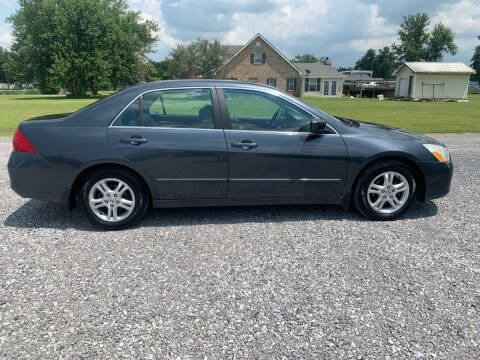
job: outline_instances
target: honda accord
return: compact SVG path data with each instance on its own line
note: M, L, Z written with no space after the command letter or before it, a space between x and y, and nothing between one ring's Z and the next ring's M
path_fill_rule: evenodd
M385 126L331 116L272 87L257 84L216 80L178 80L143 84L125 89L69 115L54 115L22 122L16 131L8 167L12 189L23 197L62 203L70 210L77 204L82 204L89 218L101 227L115 229L129 227L141 220L149 207L233 206L279 204L337 204L347 208L353 205L362 215L375 220L395 219L416 200L424 201L444 196L449 192L453 169L449 153L445 146L432 138Z

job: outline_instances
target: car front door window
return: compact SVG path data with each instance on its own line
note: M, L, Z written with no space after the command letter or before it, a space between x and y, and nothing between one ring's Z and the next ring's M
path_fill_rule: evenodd
M255 91L235 89L224 89L223 91L226 105L229 113L233 130L275 131L294 132L301 132L308 131L312 116L306 112L287 101L279 97L265 93Z

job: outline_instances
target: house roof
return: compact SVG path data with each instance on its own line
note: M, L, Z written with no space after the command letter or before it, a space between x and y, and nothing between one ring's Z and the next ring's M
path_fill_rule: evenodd
M236 54L239 50L243 48L243 45L224 45L224 46L226 50L227 55L231 57L232 56Z
M267 40L259 33L258 33L250 40L243 46L232 56L222 65L215 71L217 72L221 69L227 64L244 49L248 46L254 41L259 38L262 40L276 52L290 65L297 71L300 73L302 72L292 63L278 50ZM232 48L236 46L234 45L230 45Z
M336 70L330 65L326 65L323 63L300 63L296 62L292 63L300 70L302 76L323 77L328 77L343 78L346 76Z
M398 72L405 66L409 68L412 72L419 73L445 73L468 74L474 74L475 72L472 68L462 63L458 62L451 63L437 62L405 62L394 72L394 76Z

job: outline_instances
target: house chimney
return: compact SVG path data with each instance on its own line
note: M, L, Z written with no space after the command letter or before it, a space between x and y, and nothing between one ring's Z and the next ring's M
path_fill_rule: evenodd
M326 57L324 61L324 65L331 65L332 64L330 59L327 57Z

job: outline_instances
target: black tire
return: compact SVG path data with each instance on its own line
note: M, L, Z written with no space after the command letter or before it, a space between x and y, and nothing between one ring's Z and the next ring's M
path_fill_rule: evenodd
M355 207L361 214L370 219L375 220L392 220L396 218L401 214L409 207L416 197L416 181L412 171L404 162L393 160L384 160L372 164L362 171L357 180L353 190L353 203ZM386 172L395 172L402 175L407 180L409 187L408 197L405 196L406 200L402 206L397 210L387 213L382 213L373 209L368 200L368 190L370 185L377 177Z
M127 228L135 225L142 220L148 208L150 200L145 183L135 174L127 170L110 168L96 170L88 175L85 179L81 188L81 199L85 210L90 221L94 224L104 229L113 230L118 230ZM106 221L102 219L94 213L89 204L89 197L90 191L95 184L104 179L113 179L111 178L120 180L129 186L134 195L134 204L133 209L127 217L118 221Z

